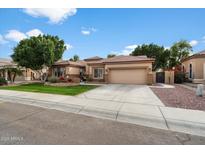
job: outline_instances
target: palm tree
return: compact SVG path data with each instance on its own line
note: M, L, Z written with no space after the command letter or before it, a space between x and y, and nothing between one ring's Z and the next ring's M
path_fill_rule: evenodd
M21 69L17 67L16 68L10 67L4 67L6 68L2 68L1 71L3 72L7 71L8 73L8 80L11 81L12 84L15 80L16 76L21 76L23 73Z
M11 73L12 71L13 75L12 82L14 82L16 77L16 76L20 76L24 74L23 73L21 69L19 68L12 68Z

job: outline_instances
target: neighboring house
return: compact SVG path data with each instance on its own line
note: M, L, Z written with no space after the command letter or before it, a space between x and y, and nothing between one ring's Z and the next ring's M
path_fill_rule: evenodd
M61 76L66 77L72 76L79 77L81 72L87 76L88 80L91 81L99 82L112 83L133 84L148 84L153 82L152 69L152 64L155 60L151 58L147 58L146 56L118 56L110 58L104 59L97 56L96 57L92 57L90 58L84 59L84 61L73 62L69 61L60 61L55 63L52 68L52 75L59 77Z
M26 81L24 80L28 81L33 80L41 78L40 77L39 73L33 70L26 68L28 69L22 68L23 75L21 76L16 76L16 79L14 80L19 81ZM0 69L7 68L13 68L17 67L17 64L15 63L10 59L0 58ZM0 73L0 77L4 77L7 81L8 79L8 72L6 71L1 71Z
M182 66L183 72L187 73L188 74L188 78L194 83L204 83L205 81L205 50L203 51L202 51L191 56L190 56L182 61Z
M60 60L58 61L50 68L49 73L50 76L60 77L64 77L66 79L73 79L71 80L76 81L79 82L80 80L80 74L83 74L85 72L85 68L86 66L85 62L81 61L75 62L67 60Z

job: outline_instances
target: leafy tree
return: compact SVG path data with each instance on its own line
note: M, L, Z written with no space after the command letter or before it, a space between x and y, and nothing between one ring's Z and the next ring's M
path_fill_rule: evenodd
M75 61L75 62L79 60L79 56L78 55L74 55L73 58L70 58L70 61Z
M52 66L52 64L58 60L62 57L63 53L66 49L66 47L63 40L59 39L59 37L58 36L44 35L40 35L36 37L31 37L27 39L21 40L18 44L14 49L14 52L12 56L11 56L14 62L15 62L20 66L38 71L40 71L42 75L43 74L42 69L45 68ZM47 71L45 76L44 81L47 79L48 73Z
M174 43L170 49L169 67L171 68L181 64L181 60L188 57L190 53L191 51L192 53L192 47L187 41L183 40L180 41L175 43Z
M154 58L155 60L154 64L153 65L153 70L156 70L160 68L166 68L168 64L169 56L170 52L162 46L158 46L158 45L151 43L153 44L144 44L140 46L137 46L135 49L130 55L137 56L141 55L145 55L149 58Z
M64 40L60 39L58 36L44 35L45 38L52 41L54 44L54 50L53 50L55 57L54 55L54 60L55 62L62 58L62 56L64 52L66 49L66 47L64 43Z
M109 54L108 53L107 58L111 58L117 56L114 54Z

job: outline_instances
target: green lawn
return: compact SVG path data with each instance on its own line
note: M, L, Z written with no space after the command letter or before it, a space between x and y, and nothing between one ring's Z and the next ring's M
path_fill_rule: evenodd
M32 92L47 93L54 94L71 95L75 95L88 91L97 87L98 86L90 85L82 85L74 86L60 87L45 85L44 85L40 83L34 83L32 84L27 84L16 86L10 86L0 87L0 89L11 90L21 91Z

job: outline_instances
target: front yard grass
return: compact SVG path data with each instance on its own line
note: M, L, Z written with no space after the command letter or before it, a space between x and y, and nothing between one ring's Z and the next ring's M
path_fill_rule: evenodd
M33 83L31 84L27 84L15 86L10 86L0 87L0 89L5 90L12 90L21 91L32 92L47 93L54 94L71 95L77 95L84 92L88 91L97 87L98 86L90 85L83 85L71 86L63 87L53 86L45 85L41 83Z

